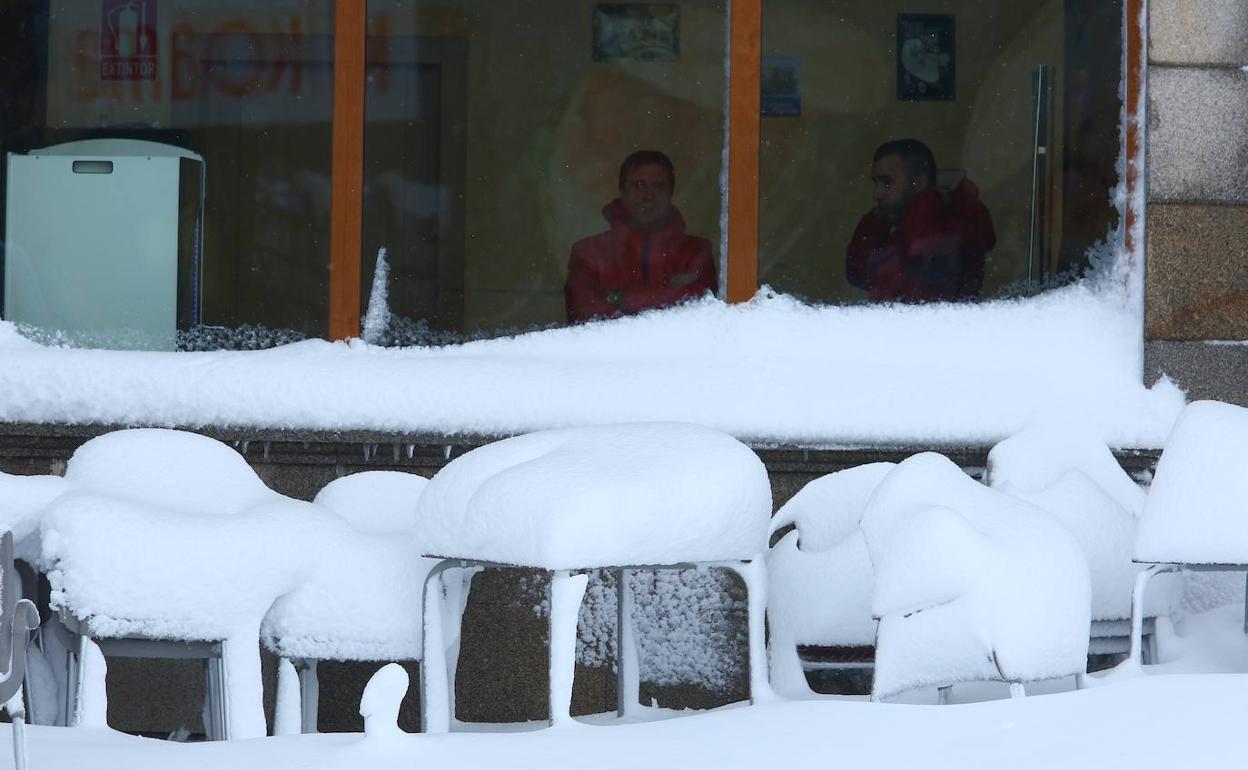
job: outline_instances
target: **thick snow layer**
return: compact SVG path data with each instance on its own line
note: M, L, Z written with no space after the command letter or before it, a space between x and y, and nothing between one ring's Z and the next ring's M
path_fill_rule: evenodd
M655 421L694 422L752 441L781 441L816 445L869 442L994 442L1018 430L1041 405L1062 403L1113 446L1160 446L1183 404L1183 395L1166 380L1149 390L1142 385L1139 310L1119 292L1079 284L1031 298L960 305L812 307L765 290L752 302L732 306L710 300L634 317L441 348L384 349L363 344L307 341L265 351L189 353L117 352L34 346L0 321L0 420L177 426L227 425L456 433L505 434L573 425Z
M922 707L837 700L787 702L718 711L647 723L615 725L583 730L548 730L488 735L457 733L435 737L411 734L376 744L355 734L324 734L210 743L178 743L133 737L106 730L29 727L31 767L143 770L219 770L357 770L362 767L507 767L516 770L579 770L588 762L604 770L667 766L676 761L692 770L823 769L833 753L838 764L868 768L925 768L931 770L1002 767L1025 770L1060 768L1129 768L1159 770L1197 766L1233 767L1243 754L1243 725L1248 715L1243 696L1248 676L1224 674L1145 677L1083 691L945 707ZM8 745L9 725L0 725L0 742Z
M895 467L894 463L881 462L863 465L825 475L808 483L775 513L769 530L773 533L793 523L800 534L800 546L803 551L817 552L830 548L841 542L860 526L862 514L870 497L882 479Z
M429 480L416 474L394 471L365 471L340 477L332 481L320 490L313 501L334 511L360 531L381 534L388 533L409 532L414 528L416 503Z
M233 517L194 513L171 514L168 509L99 493L71 491L53 501L42 522L43 562L49 570L53 607L65 607L100 636L142 635L156 638L221 640L249 629L253 638L272 602L304 582L317 566L315 556L328 556L329 547L313 548L322 539L332 545L347 525L330 512L310 504L286 499L265 503Z
M730 436L691 424L657 423L574 428L533 433L485 445L453 460L430 481L417 505L416 538L431 553L553 569L750 559L764 550L771 509L770 485L765 468L754 452Z
M977 483L941 454L923 453L903 461L881 482L863 514L863 526L876 578L872 612L880 619L874 684L876 697L887 697L915 687L989 678L1017 681L1045 679L1084 671L1090 622L1090 590L1088 568L1082 550L1068 531L1043 510Z
M13 531L16 557L30 561L37 559L39 545L30 537L37 533L42 512L50 502L68 489L63 477L42 475L11 475L0 471L0 525Z
M75 490L96 492L115 497L134 500L169 510L215 515L236 514L248 506L281 497L266 487L238 452L217 440L190 432L162 429L130 429L111 432L87 441L75 451L68 463L64 477L67 484Z
M1123 470L1101 438L1082 426L1051 415L1052 419L1035 420L1020 433L999 443L989 452L984 482L996 489L1031 503L1051 513L1076 537L1088 562L1092 588L1092 616L1094 620L1114 620L1130 617L1132 592L1136 575L1142 568L1131 561L1138 518L1143 512L1147 493ZM1150 615L1168 614L1175 605L1182 578L1166 574L1153 585L1146 608Z
M1141 561L1205 564L1248 564L1248 409L1217 402L1202 401L1191 404L1182 413L1159 461L1135 543L1135 558Z
M995 488L1006 483L1019 490L1038 491L1054 485L1071 469L1077 469L1084 474L1120 507L1134 516L1142 515L1146 493L1122 468L1101 436L1082 423L1065 419L1060 415L1046 414L1035 418L1020 432L996 444L989 452L984 482Z

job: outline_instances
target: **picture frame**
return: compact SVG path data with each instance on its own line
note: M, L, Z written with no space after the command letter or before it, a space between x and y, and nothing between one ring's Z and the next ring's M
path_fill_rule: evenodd
M764 56L762 60L762 67L760 83L761 97L761 114L765 117L801 117L801 97L800 93L801 73L800 58L791 56Z
M896 51L897 99L904 101L951 101L956 99L956 54L955 17L951 14L897 14Z
M594 61L636 61L669 62L679 60L680 38L680 6L674 3L604 3L594 5L592 17L592 57Z

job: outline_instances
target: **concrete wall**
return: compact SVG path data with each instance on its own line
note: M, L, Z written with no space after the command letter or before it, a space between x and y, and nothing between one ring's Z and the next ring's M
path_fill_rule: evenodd
M1148 194L1146 248L1146 375L1150 382L1165 373L1187 390L1190 398L1213 398L1248 405L1248 346L1232 343L1248 339L1248 178L1243 174L1248 165L1248 54L1248 5L1240 0L1154 0L1150 3L1148 101Z

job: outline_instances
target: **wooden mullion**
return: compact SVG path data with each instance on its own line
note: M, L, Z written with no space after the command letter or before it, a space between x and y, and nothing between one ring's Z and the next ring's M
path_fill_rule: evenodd
M366 0L335 0L333 90L329 304L329 335L331 339L344 339L358 336L361 311L361 251L364 136L364 88L365 76Z
M731 302L745 301L755 296L758 286L758 265L761 108L760 104L762 0L731 0L729 22L728 170L727 179L728 212L727 223L727 299Z
M1145 185L1144 164L1145 143L1142 106L1146 88L1146 33L1143 27L1146 0L1125 0L1124 10L1125 40L1124 61L1126 181L1126 200L1124 230L1124 246L1129 258L1133 258L1138 248L1143 249L1136 241L1136 232L1145 213L1133 205L1146 191L1141 188Z

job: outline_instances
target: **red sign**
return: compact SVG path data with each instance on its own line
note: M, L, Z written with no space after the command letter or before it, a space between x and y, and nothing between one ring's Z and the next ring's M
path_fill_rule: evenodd
M100 53L100 80L155 80L157 71L157 0L101 0Z

